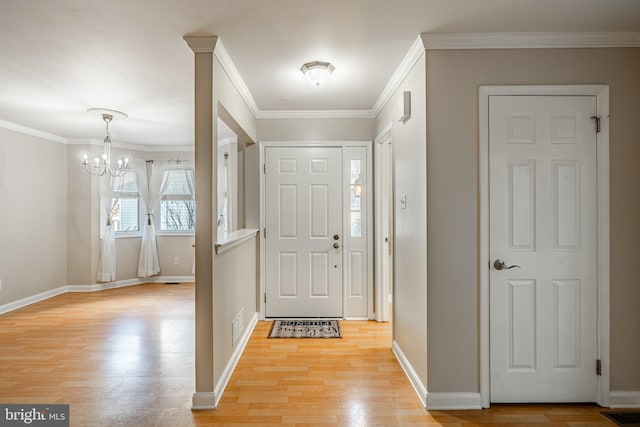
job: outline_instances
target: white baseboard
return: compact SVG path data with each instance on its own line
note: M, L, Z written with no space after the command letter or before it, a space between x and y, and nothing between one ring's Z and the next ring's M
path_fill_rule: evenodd
M451 392L449 393L428 393L426 397L426 410L457 410L478 409L482 409L481 398L480 393Z
M397 359L417 394L424 407L426 408L427 400L427 390L425 386L420 379L410 363L402 351L398 343L394 340L392 344L392 350Z
M214 407L217 407L220 400L236 367L254 329L257 323L259 314L256 311L253 315L239 340L236 344L231 356L224 369L219 380L215 386L213 395L215 396ZM193 409L197 409L194 404Z
M38 294L5 304L0 306L0 314L2 314L39 302L64 293L67 292L66 286L61 286L61 287L47 291L39 293Z
M141 279L137 279L143 283L174 283L191 282L195 282L195 276L192 275L188 276L157 276L149 277Z
M609 408L640 408L640 391L611 391L609 397Z
M126 279L128 280L123 280L111 282L100 283L85 285L70 285L66 286L66 292L93 292L124 287L129 286L137 285L146 282L142 282L138 279Z
M153 276L155 277L129 279L111 282L82 285L69 285L63 286L12 302L0 306L0 315L50 298L68 292L93 292L129 286L138 285L146 283L187 282L194 282L194 276Z
M199 410L216 409L216 398L215 393L211 392L195 392L192 397L192 410Z

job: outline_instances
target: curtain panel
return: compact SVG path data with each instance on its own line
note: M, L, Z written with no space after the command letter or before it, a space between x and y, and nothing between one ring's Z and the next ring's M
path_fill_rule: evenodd
M107 175L98 177L98 191L100 203L100 212L103 217L101 233L101 248L100 259L98 267L97 282L111 282L116 280L116 258L115 233L112 218L112 213L116 200L112 191L110 181L110 177Z

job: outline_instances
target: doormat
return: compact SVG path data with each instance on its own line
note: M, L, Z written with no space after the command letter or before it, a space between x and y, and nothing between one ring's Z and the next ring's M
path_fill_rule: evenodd
M600 412L605 416L619 425L624 426L640 426L640 412Z
M268 338L341 338L341 332L338 320L275 320L270 331Z

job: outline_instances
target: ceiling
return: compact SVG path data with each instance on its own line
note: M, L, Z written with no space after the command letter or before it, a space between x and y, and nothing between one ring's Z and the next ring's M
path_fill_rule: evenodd
M113 123L114 141L146 145L191 145L193 137L193 54L181 37L189 33L217 34L261 110L370 110L394 72L420 33L501 32L640 32L640 0L411 0L110 0L0 0L0 119L68 138L104 138L104 125L100 119L84 112L89 107L103 107L121 110L129 114L129 119ZM315 60L330 61L337 67L331 81L316 88L305 80L299 70L302 63Z

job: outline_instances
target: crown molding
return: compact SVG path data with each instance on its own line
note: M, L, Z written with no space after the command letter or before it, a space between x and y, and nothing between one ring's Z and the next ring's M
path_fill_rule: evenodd
M221 40L218 40L214 53L214 54L219 61L243 100L255 118L257 117L260 111L253 97L243 79L225 48Z
M119 142L114 140L111 147L115 148L145 152L151 152L155 153L164 152L194 152L194 145L167 146L161 145L143 145ZM72 145L80 145L103 146L104 141L92 138L69 138L67 144Z
M364 119L375 118L376 116L372 110L262 110L257 113L256 119Z
M423 55L425 51L422 38L419 36L415 41L388 82L372 109L373 114L377 117L407 76L417 62Z
M65 144L69 143L68 142L67 138L39 130L28 127L4 120L0 120L0 128L6 129L28 135L55 142Z
M567 33L537 32L539 33L422 33L421 35L425 49L430 50L474 49L549 48L601 48L624 47L640 47L640 32L589 32Z

